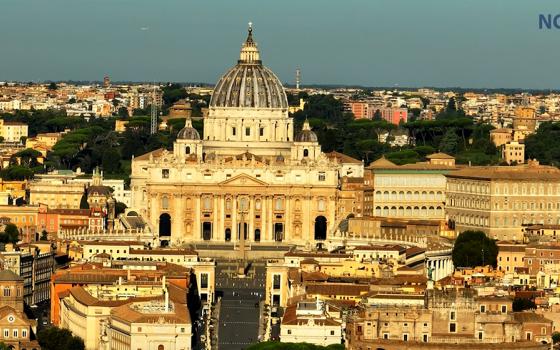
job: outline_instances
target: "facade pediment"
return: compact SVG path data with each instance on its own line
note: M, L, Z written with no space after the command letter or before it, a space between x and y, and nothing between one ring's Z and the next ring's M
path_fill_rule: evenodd
M218 185L227 186L266 186L269 185L265 182L248 175L244 174L241 174L222 182Z

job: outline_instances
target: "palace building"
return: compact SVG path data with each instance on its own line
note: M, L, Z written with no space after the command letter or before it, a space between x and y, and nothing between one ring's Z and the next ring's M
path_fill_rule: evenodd
M172 150L159 149L133 159L131 179L132 207L152 225L164 243L179 244L195 242L236 242L242 240L252 244L257 242L313 245L329 239L329 235L339 222L359 207L359 203L345 205L343 210L337 206L338 199L346 196L343 184L347 178L363 179L363 163L349 157L330 157L322 152L316 135L306 120L301 131L294 138L294 120L289 117L287 97L281 82L272 71L263 65L250 27L237 64L226 73L216 84L204 122L203 136L194 128L188 117L185 126L178 134Z

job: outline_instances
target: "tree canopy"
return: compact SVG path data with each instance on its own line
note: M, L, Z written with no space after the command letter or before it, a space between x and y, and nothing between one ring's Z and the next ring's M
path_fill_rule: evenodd
M484 232L480 231L465 231L460 233L455 241L452 253L452 259L455 267L471 267L489 265L496 267L497 265L497 260L498 248L495 240L488 238Z
M19 240L19 230L15 224L9 223L5 226L4 232L0 233L0 242L5 243L17 243Z
M39 331L38 336L38 340L40 345L43 350L84 350L85 346L84 341L79 337L73 335L69 330L56 327L50 327Z
M525 140L525 148L527 159L535 159L544 164L548 164L556 166L560 166L560 144L557 142L560 138L560 122L543 122L535 133L528 136Z

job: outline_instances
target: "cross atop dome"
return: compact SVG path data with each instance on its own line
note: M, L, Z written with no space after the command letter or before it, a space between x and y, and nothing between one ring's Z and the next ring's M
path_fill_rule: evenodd
M252 22L248 22L248 35L246 40L243 44L241 49L239 63L256 64L261 64L260 58L260 54L256 42L254 42L252 34L253 31Z

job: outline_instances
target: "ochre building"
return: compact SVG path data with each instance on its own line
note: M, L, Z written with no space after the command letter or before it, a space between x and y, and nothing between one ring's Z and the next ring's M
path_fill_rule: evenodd
M155 229L164 243L178 244L202 241L220 243L244 240L251 243L260 242L311 245L327 240L339 221L358 209L358 204L347 203L344 212L337 208L338 198L346 197L340 184L343 178L363 178L363 166L361 162L343 157L329 157L322 152L316 135L311 129L309 123L305 122L301 131L294 137L294 120L289 117L287 97L282 84L272 71L263 65L250 27L248 36L242 47L238 63L221 78L215 87L204 123L203 136L194 128L188 117L185 127L179 132L172 151L160 149L133 159L131 176L132 208L144 216Z

